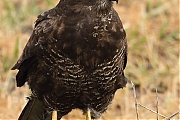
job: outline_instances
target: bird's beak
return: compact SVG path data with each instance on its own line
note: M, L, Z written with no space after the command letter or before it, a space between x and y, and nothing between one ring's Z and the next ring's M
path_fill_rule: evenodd
M109 0L112 1L116 1L117 4L118 2L118 0Z

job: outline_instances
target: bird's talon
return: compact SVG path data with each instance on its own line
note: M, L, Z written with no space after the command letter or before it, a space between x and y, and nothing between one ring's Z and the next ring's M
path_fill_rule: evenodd
M52 113L52 120L57 120L57 111L55 109Z
M88 108L86 115L86 120L92 120L91 117L90 109Z

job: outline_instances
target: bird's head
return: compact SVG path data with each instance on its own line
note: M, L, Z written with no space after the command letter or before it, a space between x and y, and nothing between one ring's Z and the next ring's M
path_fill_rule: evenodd
M78 4L82 5L82 4L86 5L88 4L90 6L94 6L94 8L97 8L93 10L100 12L105 12L103 11L108 12L111 8L112 6L114 1L117 3L118 3L118 0L91 0L92 1L86 0L72 0L74 1L70 0L60 0L59 4L57 5L62 8L63 6L64 8L64 5L65 4L71 5L73 5L71 6L75 5L77 6ZM64 4L63 3L62 5L63 2Z
M102 12L109 12L109 11L111 8L113 4L113 3L111 2L116 1L117 4L118 2L118 0L95 0L96 2L97 11L101 13Z

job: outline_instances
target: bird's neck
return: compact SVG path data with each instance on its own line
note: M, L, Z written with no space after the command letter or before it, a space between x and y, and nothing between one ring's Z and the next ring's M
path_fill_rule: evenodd
M104 11L109 10L112 6L112 2L109 0L96 0L96 6L98 11Z
M90 0L92 1L84 0L61 0L58 4L57 6L62 9L62 8L64 9L68 9L66 10L73 8L75 7L73 6L79 6L77 9L81 9L79 7L83 7L88 6L93 8L91 9L97 13L102 14L109 12L111 10L113 2L109 0Z

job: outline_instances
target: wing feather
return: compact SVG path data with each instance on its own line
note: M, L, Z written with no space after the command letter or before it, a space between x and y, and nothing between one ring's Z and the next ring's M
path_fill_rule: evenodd
M54 10L52 9L38 16L38 18L35 23L35 27L31 36L24 49L22 54L15 65L10 69L13 70L18 69L19 71L16 77L17 82L17 86L20 87L26 82L26 80L29 68L34 64L38 62L37 61L38 56L40 56L45 52L49 42L50 42L51 38L52 30L53 32L54 27L53 27L56 21L56 15L52 16L48 16L48 14L50 14L54 12Z

